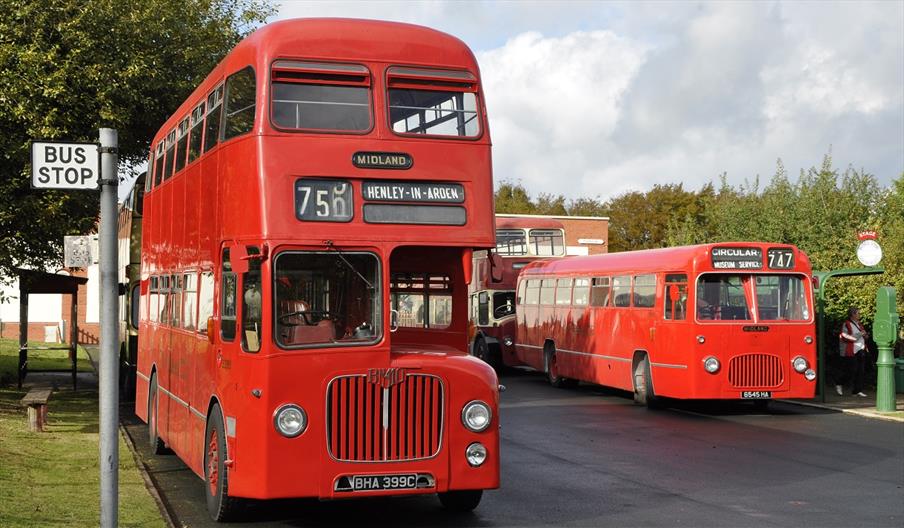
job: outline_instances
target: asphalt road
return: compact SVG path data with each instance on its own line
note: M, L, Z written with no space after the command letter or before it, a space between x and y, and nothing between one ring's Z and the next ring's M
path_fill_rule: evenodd
M307 500L252 503L243 524L258 526L581 526L846 527L886 526L900 528L904 523L904 424L776 402L765 412L740 404L709 403L677 404L656 412L634 405L628 394L585 385L575 389L553 389L539 375L519 371L501 377L507 387L502 404L502 488L487 493L475 513L458 515L443 511L434 496L321 503ZM178 526L217 526L207 518L201 481L173 456L152 457L148 452L146 425L133 421L125 425Z

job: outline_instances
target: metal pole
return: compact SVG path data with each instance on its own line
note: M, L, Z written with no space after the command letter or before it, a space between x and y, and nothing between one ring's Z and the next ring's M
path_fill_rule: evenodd
M118 416L117 348L119 343L117 318L118 314L118 245L117 241L118 147L118 134L116 129L101 128L99 132L101 157L99 250L100 296L101 305L100 322L99 410L100 414L100 500L101 528L115 528L118 523L118 467L119 463Z

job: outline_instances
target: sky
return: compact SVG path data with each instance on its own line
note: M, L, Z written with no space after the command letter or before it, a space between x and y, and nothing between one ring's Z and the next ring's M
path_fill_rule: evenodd
M603 200L630 191L648 191L653 185L683 183L685 190L696 190L724 174L733 186L760 177L761 187L770 180L780 159L792 180L803 170L820 165L827 153L841 172L849 167L871 173L885 186L904 172L904 0L869 2L703 2L429 1L282 1L275 19L328 16L390 20L424 25L454 35L472 47L480 65L492 136L495 181L521 183L534 197L541 193Z

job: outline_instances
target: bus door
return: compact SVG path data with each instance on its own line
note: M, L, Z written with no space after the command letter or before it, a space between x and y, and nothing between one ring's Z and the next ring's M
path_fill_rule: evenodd
M654 333L650 352L652 365L651 372L655 382L654 390L661 394L673 394L677 396L686 390L687 373L696 363L693 357L696 336L693 326L693 319L689 318L688 311L690 304L687 274L681 272L665 273L662 279L662 294L657 296L661 301L657 303L654 312Z

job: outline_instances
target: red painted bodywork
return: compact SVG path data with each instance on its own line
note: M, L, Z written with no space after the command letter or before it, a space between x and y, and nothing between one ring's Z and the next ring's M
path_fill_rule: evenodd
M498 382L493 370L467 354L467 286L462 262L472 249L490 248L494 243L490 141L481 90L477 89L482 134L476 138L403 137L392 132L386 110L385 70L394 65L469 71L479 80L479 68L471 51L458 39L424 27L386 22L336 19L305 19L276 22L257 31L236 46L164 125L151 144L156 145L226 77L250 65L255 70L257 110L251 132L223 142L146 194L141 272L142 309L140 327L136 413L147 421L149 380L155 375L161 389L158 417L161 438L201 477L205 428L211 408L218 403L225 418L230 496L256 498L305 497L335 498L353 495L332 491L337 477L350 474L429 473L436 478L436 488L389 492L354 492L354 496L443 492L448 490L497 488L499 483ZM273 337L272 262L284 249L326 251L326 239L345 252L368 251L379 255L382 286L383 329L390 328L389 289L391 271L440 271L452 277L453 312L451 325L445 330L385 332L376 345L289 350L278 347ZM391 367L439 377L444 387L442 437L439 452L429 459L399 462L336 462L326 447L327 386L335 378ZM269 70L276 58L365 65L371 73L373 128L364 134L284 132L273 129L269 116ZM450 181L464 186L467 223L463 226L365 224L362 218L361 183L368 180ZM243 352L239 339L226 343L219 335L221 248L235 244L268 248L262 267L262 339L259 353ZM212 343L204 333L167 327L149 321L147 303L150 275L213 270L216 283ZM305 222L295 219L293 182L304 176L345 178L353 183L355 219L347 223ZM352 154L359 151L404 152L414 158L409 170L363 169L352 165ZM282 437L273 426L274 411L284 403L296 403L307 412L308 428L296 438ZM465 430L460 417L462 407L473 399L487 402L493 413L492 425L480 434ZM477 440L487 447L489 458L480 468L470 467L465 458L466 447Z
M506 344L506 338L514 339L516 331L516 319L514 314L498 318L492 313L492 305L486 324L481 324L477 312L478 294L485 292L492 298L494 293L515 291L518 275L525 266L531 262L562 258L558 257L528 255L512 256L499 254L496 262L500 265L499 280L494 280L490 255L487 251L474 254L474 273L470 286L471 307L469 336L471 350L473 354L478 339L483 339L498 351L498 358L503 366L514 366L523 364L516 356L514 346ZM531 229L552 229L563 230L563 224L557 220L531 217L527 218L495 217L496 229L526 230L525 234Z
M803 355L812 369L816 369L816 352L811 269L808 257L797 248L783 244L741 242L692 246L575 257L531 264L519 276L519 288L527 279L550 278L588 278L621 275L656 274L656 298L653 308L537 305L524 305L520 294L517 306L516 354L520 362L541 371L545 371L544 354L548 347L556 349L556 365L560 374L569 378L633 391L632 370L644 353L650 357L652 383L656 395L682 399L740 399L742 389L729 383L729 365L732 360L755 355L774 357L782 382L774 386L744 386L743 391L771 391L774 398L814 398L816 381L808 381L791 367L792 358ZM788 273L804 276L808 319L800 321L760 321L696 320L695 284L700 274L720 272L761 274ZM761 248L764 257L768 248L790 248L795 256L795 267L785 270L721 270L712 268L711 249L721 246ZM664 317L664 276L676 273L688 275L688 317L684 320L669 320ZM710 355L721 362L721 369L713 375L703 370L703 360ZM768 331L751 331L752 327L768 326Z

